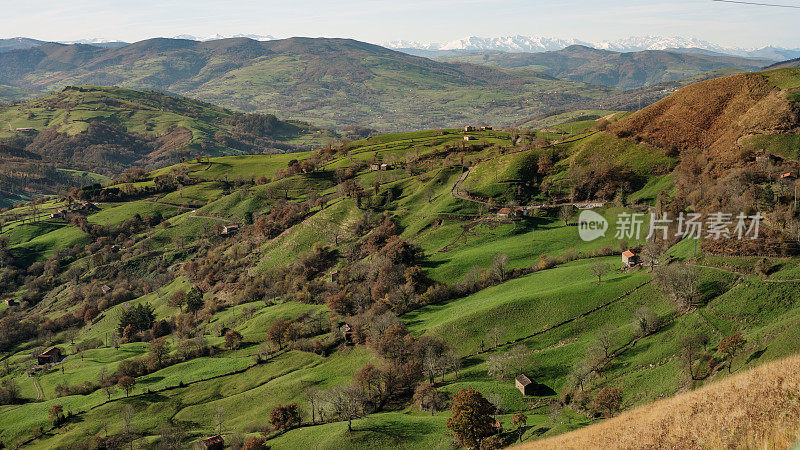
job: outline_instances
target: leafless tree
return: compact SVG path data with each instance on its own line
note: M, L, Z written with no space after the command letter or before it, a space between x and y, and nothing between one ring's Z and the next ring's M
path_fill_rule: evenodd
M604 275L611 271L611 266L607 262L603 261L597 261L590 266L591 273L598 278L598 283L600 283L603 275Z
M574 207L570 205L563 205L559 210L558 214L558 218L563 221L566 227L574 212Z
M683 263L674 263L672 264L658 267L654 272L654 279L663 292L675 303L677 307L685 311L689 311L692 307L697 295L697 286L699 275L697 268Z

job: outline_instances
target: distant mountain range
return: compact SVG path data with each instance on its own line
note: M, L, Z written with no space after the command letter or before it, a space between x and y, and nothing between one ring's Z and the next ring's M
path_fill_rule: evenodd
M445 61L459 61L510 69L523 69L541 72L556 78L624 89L633 89L654 84L675 81L720 69L734 69L742 71L755 71L772 64L772 60L737 57L713 52L698 53L677 51L651 50L632 52L620 52L598 49L580 45L573 45L561 50L533 53L491 51L445 51L433 55L434 59Z
M102 38L89 38L67 41L46 41L22 37L13 37L15 38L0 39L0 52L15 50L34 48L47 43L76 44L90 45L103 48L111 48L122 47L130 44L129 42L109 40ZM228 35L218 34L202 37L186 34L176 35L170 38L174 39L178 39L202 42L233 38L246 38L261 41L275 40L275 37L268 35L242 34Z
M435 59L421 57L350 39L298 38L275 40L244 38L217 39L212 36L206 40L157 38L121 46L107 42L65 44L17 39L0 42L11 49L0 52L0 103L38 96L71 85L111 85L142 90L155 90L185 95L241 111L265 112L337 129L358 125L384 131L450 127L466 123L510 124L544 113L578 107L582 109L602 106L623 109L667 95L674 85L655 86L713 72L711 77L738 71L751 71L776 62L768 59L754 60L702 51L652 51L623 53L578 46L555 52L534 53L486 51L481 53L447 50L453 54L435 53ZM653 86L633 97L618 90Z
M116 48L102 48L92 45L47 43L33 48L0 52L0 102L44 94L71 85L112 85L135 89L177 93L243 111L265 112L339 129L356 125L386 131L447 127L468 123L506 124L534 115L575 104L591 104L614 93L613 89L554 79L550 76L530 71L512 71L460 62L443 62L410 55L375 45L348 39L307 38L261 41L245 38L220 39L203 42L193 40L155 38Z
M687 51L697 53L717 53L743 57L783 61L800 57L800 48L789 48L770 46L755 48L745 48L719 45L711 42L691 37L636 36L610 41L585 41L573 38L565 39L537 36L515 35L516 36L484 37L471 36L442 43L425 42L410 40L399 40L386 42L379 45L419 56L429 57L441 52L492 51L535 53L560 50L570 46L577 45L618 52L635 52L649 50ZM169 38L205 42L233 38L247 38L259 41L277 40L274 36L255 34L235 34L231 35L215 34L207 36L180 34ZM0 39L0 52L16 49L26 49L50 42L22 37ZM59 43L92 45L106 48L128 45L126 42L96 38L68 41L58 41Z
M573 45L580 45L603 50L622 52L633 52L649 50L668 50L687 49L697 51L707 51L745 57L768 59L778 61L800 57L800 48L792 48L768 47L748 49L722 46L706 41L694 38L653 36L637 36L611 41L600 41L592 42L575 39L563 39L535 36L516 35L501 37L480 37L472 36L444 43L428 43L413 41L395 41L384 43L385 47L406 51L438 52L447 51L482 51L489 50L509 52L530 52L530 53L560 50Z

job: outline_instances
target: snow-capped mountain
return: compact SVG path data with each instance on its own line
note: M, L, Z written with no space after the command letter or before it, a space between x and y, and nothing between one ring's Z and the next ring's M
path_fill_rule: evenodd
M443 43L429 43L402 40L383 43L386 47L396 49L409 49L431 51L484 51L489 50L509 52L534 52L557 51L572 45L583 45L600 49L621 52L629 52L649 50L690 49L729 54L739 56L778 59L787 59L800 56L800 49L789 49L777 47L749 48L749 49L723 46L692 37L636 36L610 41L598 41L592 42L575 39L563 39L538 36L526 36L518 35L501 37L480 37L472 36Z
M117 47L128 45L128 43L126 42L110 40L102 38L88 38L86 39L75 40L69 41L60 41L60 43L65 44L80 44L89 45L106 48Z
M569 40L532 36L518 36L497 37L493 38L469 37L445 43L439 46L438 50L496 50L514 52L542 52L562 49L571 45L590 45L589 43L574 39L567 39Z

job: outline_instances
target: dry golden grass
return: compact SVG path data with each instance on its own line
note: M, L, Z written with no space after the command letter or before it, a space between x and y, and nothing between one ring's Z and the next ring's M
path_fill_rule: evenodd
M550 449L642 449L665 448L674 449L737 448L780 449L793 448L800 436L800 356L796 356L768 364L693 391L637 408L580 430L525 444L521 448Z
M707 148L716 149L718 153L730 152L740 137L751 133L764 132L784 132L796 129L798 119L784 95L779 95L779 89L767 80L763 74L739 74L692 84L610 126L611 131L628 135L640 135L653 142L682 149L693 148Z

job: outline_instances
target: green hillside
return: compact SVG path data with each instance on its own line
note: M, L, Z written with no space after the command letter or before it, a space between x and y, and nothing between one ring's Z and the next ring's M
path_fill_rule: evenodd
M91 86L69 86L58 92L33 100L0 106L0 158L4 162L0 174L0 205L13 204L40 194L53 194L64 188L107 182L107 176L116 177L127 169L161 167L201 155L210 156L261 153L280 153L298 151L324 146L337 137L334 133L298 122L280 120L271 115L243 114L202 102L150 91L145 92L115 87Z
M10 97L47 93L71 85L117 85L132 89L174 92L242 111L269 113L339 129L352 125L367 126L384 132L454 126L466 122L508 124L525 117L580 103L592 103L616 92L612 89L589 86L527 71L511 71L463 63L445 63L405 54L374 45L346 39L296 38L260 42L242 38L203 42L160 38L146 40L122 47L106 49L78 44L68 45L50 43L34 48L0 53L0 84L19 89L5 94Z
M651 109L612 122L567 116L535 132L445 129L383 135L293 154L219 156L187 161L114 184L77 190L65 199L49 198L0 212L0 297L15 300L0 306L0 440L6 446L54 447L185 446L219 433L231 447L256 438L275 448L454 448L448 404L461 389L473 387L494 406L504 445L556 435L596 422L607 415L694 388L799 351L800 256L783 222L763 220L760 239L747 241L681 238L675 231L646 242L652 211L709 213L708 196L683 192L690 183L705 183L703 192L720 192L732 178L703 179L693 163L714 149L676 149L630 132L645 114L662 121ZM767 164L754 156L741 162L751 182L733 195L757 199L761 215L792 221L790 190L765 195L771 176L798 162L792 158ZM581 241L576 223L586 203L609 221L606 234L589 242ZM765 96L781 100L792 73L754 75L774 80ZM538 384L535 391L522 396L513 379L523 373ZM67 358L51 363L34 357L57 345ZM643 258L641 265L625 267L619 254L630 249ZM642 233L624 235L624 223L637 213ZM518 412L526 415L527 424L519 429L511 422ZM737 122L737 116L714 117L716 123ZM736 79L716 82L722 87L739 86ZM754 97L748 118L762 107ZM66 221L49 213L67 209ZM601 403L611 393L619 402Z

